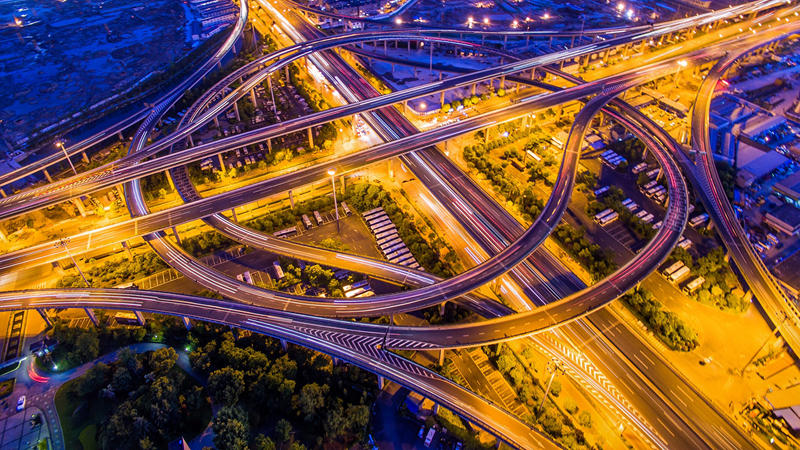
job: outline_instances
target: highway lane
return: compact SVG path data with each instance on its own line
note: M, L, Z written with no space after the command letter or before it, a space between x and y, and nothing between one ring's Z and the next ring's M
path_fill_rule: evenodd
M697 190L727 249L762 309L770 320L779 330L786 343L796 358L800 357L800 313L797 307L785 294L780 286L751 245L747 235L728 200L715 166L709 135L709 123L710 104L719 81L734 62L745 54L770 43L787 37L798 32L800 23L789 23L767 35L757 45L730 52L714 66L704 80L697 95L692 116L692 144L697 156L695 173L700 185Z
M530 112L587 96L603 88L606 82L595 82L552 94L545 94L526 99L501 110L489 112L445 126L426 131L344 156L323 159L313 166L302 168L293 168L274 177L241 188L201 199L189 205L183 205L91 231L77 234L71 237L70 249L80 253L88 248L117 243L130 238L166 228L251 202L255 199L282 192L328 178L327 171L333 169L342 174L410 151L423 148L428 145L482 129L489 125L511 120ZM46 243L0 256L0 272L53 260L53 243ZM142 162L132 169L137 174L119 178L123 180L134 179L141 174L153 174L170 167L186 164L185 160L171 154L160 158ZM623 75L607 79L607 84L615 84L631 75Z
M283 327L286 320L271 314L270 310L201 297L165 292L110 289L88 289L66 292L61 290L0 292L0 312L26 309L83 308L147 312L204 321L248 330L304 346L343 360L402 385L453 410L456 414L485 429L515 448L534 449L555 449L560 448L547 437L506 412L499 406L419 365L395 354L380 349L381 337L365 337L340 333L305 333Z
M500 66L394 93L395 98L383 97L367 100L379 103L375 108L405 100L495 77L521 72L562 60L589 54L619 45L652 38L679 30L686 26L699 26L737 15L739 10L734 8L694 17L686 20L656 25L649 30L609 39L604 41ZM149 156L186 137L186 130L181 130L133 157L133 161L125 160L103 166L75 177L63 180L44 187L23 192L0 200L0 219L8 218L100 189L128 181L127 165L139 162L136 158ZM215 154L225 150L265 140L285 133L271 134L261 130L253 131L187 150L197 158L188 158L183 164ZM314 55L315 51L338 46L334 43L338 39L357 39L351 36L323 38L318 44L314 42L302 44L310 46L299 56L289 57L272 67L276 69L298 57ZM760 0L748 5L755 10L773 7L783 3L776 0ZM324 122L314 121L319 118L310 116L308 121L292 131L298 131ZM366 40L380 39L380 32L364 32L361 37ZM348 104L358 113L360 108L370 109L364 105ZM288 53L297 51L302 47L296 46L282 50ZM212 118L214 111L209 111L206 122ZM370 33L377 33L368 38L363 37ZM162 170L172 166L163 164ZM228 106L233 99L227 98Z

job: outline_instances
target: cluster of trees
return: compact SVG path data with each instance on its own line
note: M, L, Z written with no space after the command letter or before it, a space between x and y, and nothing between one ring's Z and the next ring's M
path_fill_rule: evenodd
M316 290L326 290L328 297L344 297L341 283L338 279L334 278L334 271L329 268L324 268L318 264L310 265L306 265L301 268L284 262L282 265L284 272L284 277L277 284L277 289L284 289L302 282Z
M146 201L152 201L158 199L163 199L172 189L164 172L160 172L141 179L141 189Z
M302 202L296 203L294 209L288 208L281 209L253 219L246 222L246 226L267 233L275 232L295 225L300 221L303 214L308 214L312 221L313 211L328 211L333 209L333 199L329 196L321 196Z
M698 345L697 334L673 312L663 310L663 305L653 297L652 293L642 288L636 288L622 296L623 301L639 316L658 337L673 350L682 351L691 351Z
M285 352L276 341L257 334L234 339L233 334L213 325L199 324L193 332L197 334L201 345L189 355L193 369L209 377L206 390L215 405L222 406L211 424L215 432L214 445L221 450L254 448L259 449L321 447L325 444L340 447L349 447L365 440L370 414L369 407L377 392L375 377L353 366L333 364L331 358L308 349L292 346Z
M366 183L355 183L347 187L345 198L349 205L359 211L366 211L378 207L382 207L396 227L399 235L418 263L428 271L438 276L445 277L452 276L454 265L457 261L457 257L452 248L433 233L429 235L427 241L422 235L412 216L403 212L388 192L378 185Z
M480 96L475 95L455 100L450 103L444 103L441 107L441 112L446 113L452 110L456 110L460 107L468 108L476 105L483 100L487 100L489 97L486 93Z
M725 162L715 160L715 163L719 178L727 197L731 203L734 199L734 192L737 170Z
M562 247L573 257L579 261L590 273L595 280L599 280L611 274L616 268L616 264L609 252L603 249L598 245L591 242L585 235L585 230L581 228L576 229L563 223L558 226L553 234L554 238L561 243Z
M560 396L562 387L559 379L554 379L550 386L549 396L554 403L546 403L540 408L541 402L545 392L547 379L541 379L536 375L538 371L533 363L532 350L527 347L524 352L530 356L519 359L507 345L502 343L488 346L482 348L496 368L503 374L517 393L519 398L533 414L529 417L523 418L532 424L539 425L545 432L558 441L566 448L576 448L588 446L582 429L576 427L576 423L585 428L591 428L592 421L591 414L587 411L578 412L577 404L571 399L564 399L565 409L568 414L563 414L555 405L555 398Z
M198 257L206 255L229 248L237 244L237 242L213 230L210 230L197 235L181 239L180 246L186 251L192 255Z
M90 421L92 414L101 411L104 419L97 428L97 434L93 437L101 449L147 449L164 448L167 443L183 435L191 436L200 433L212 415L207 396L202 388L182 370L176 366L178 356L174 349L166 347L138 355L128 348L120 350L118 361L109 365L99 363L91 367L85 374L66 385L68 390L60 395L67 395L78 404L72 416L72 421L83 422Z
M641 140L633 138L621 140L613 140L608 144L608 149L612 150L625 158L629 161L640 161L644 155L645 147L644 143Z
M153 251L142 254L135 254L132 259L123 257L111 261L107 261L100 265L94 265L94 259L87 260L89 267L84 273L92 287L101 288L111 287L145 277L168 267ZM78 275L68 275L61 278L57 283L57 287L61 288L65 287L72 288L86 287L83 279Z
M689 252L681 248L674 249L670 257L669 262L681 261L692 270L692 276L702 276L704 280L703 286L692 295L696 300L705 304L713 305L722 310L726 311L743 312L749 307L750 303L745 300L743 291L736 276L731 269L724 250L720 247L715 247L696 261Z
M299 95L304 98L310 107L315 111L319 111L328 109L331 107L322 96L314 87L301 78L299 69L296 64L292 64L289 68L290 83L294 85Z

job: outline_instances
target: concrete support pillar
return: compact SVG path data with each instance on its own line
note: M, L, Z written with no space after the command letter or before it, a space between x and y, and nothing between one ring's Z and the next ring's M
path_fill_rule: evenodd
M446 308L446 303L447 303L446 301L439 304L439 312L440 316L444 316Z
M388 55L387 42L386 40L383 41L384 55Z
M49 183L53 183L53 180L47 169L44 169L43 172L45 176Z
M444 105L445 97L445 91L442 91L440 94L440 105Z
M184 316L181 317L183 323L187 330L189 330L192 328L192 324L189 318Z
M0 188L0 194L3 198L7 197L7 195L5 191L3 190L5 189Z
M194 147L193 139L191 135L190 134L187 138L189 145L189 147Z
M309 146L309 148L313 148L314 146L313 134L312 129L310 126L307 130Z
M219 129L220 127L219 123L218 118L217 116L214 116L213 121L216 128Z
M332 357L332 362L333 366L339 366L341 364L341 360L340 359L336 357Z
M181 245L181 241L179 235L175 226L173 226L171 227L173 235L175 238L178 245Z
M237 122L241 121L241 119L238 106L238 101L236 102L234 102L234 109L236 117Z
M225 173L226 169L222 153L217 154L219 162L221 171Z
M83 203L80 199L73 198L71 201L73 204L78 210L81 216L82 217L86 217L86 212Z
M269 138L268 137L267 142L268 153L271 153L272 149L271 142L271 138Z
M236 213L235 208L231 208L232 217L234 222L237 223L238 223L238 218Z
M144 326L145 324L145 320L142 313L139 311L134 311L134 314L136 318L137 322L140 326Z
M379 375L378 378L378 386L381 391L384 387L385 383L384 377Z
M471 87L471 95L474 96L476 95L476 91L477 83L473 83Z
M126 253L129 259L133 259L133 255L129 245L127 241L122 241L121 246L122 244L122 248L126 251Z
M442 366L443 366L444 362L444 349L440 349L439 352L439 365Z
M169 186L172 190L176 190L176 189L173 178L170 175L169 171L167 170L165 171L164 172L165 176L168 182Z
M500 89L504 89L505 87L505 75L502 75L500 81Z
M433 407L433 414L436 415L438 414L439 410L439 403L435 403Z
M85 151L80 153L84 162L88 164L90 162L88 157Z
M40 315L46 324L47 328L52 327L52 321L44 308L37 308L37 311Z
M119 140L124 140L124 137L121 131L120 130L117 134Z
M281 346L284 351L288 351L288 343L286 340L282 339L280 339L280 342Z
M84 308L84 310L87 316L95 327L99 327L99 323L92 309L88 308Z
M292 190L289 190L288 192L288 196L290 201L291 209L294 209L295 206L293 197Z

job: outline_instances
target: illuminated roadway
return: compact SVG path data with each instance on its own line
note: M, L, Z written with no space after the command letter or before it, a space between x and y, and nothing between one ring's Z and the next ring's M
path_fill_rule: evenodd
M699 190L700 196L728 251L762 309L779 330L781 335L796 358L800 357L800 312L795 304L790 300L754 250L747 235L729 202L717 172L710 143L709 132L709 115L711 101L718 83L733 62L748 52L758 47L750 47L739 51L729 53L715 65L704 80L698 93L692 116L692 142L696 155L696 175L700 183ZM791 31L775 36L773 40L760 42L759 46L763 46L796 32L800 26L795 23L787 25Z
M373 104L375 108L487 79L529 70L562 60L595 53L616 46L648 39L680 30L689 26L700 26L740 14L744 7L740 6L655 26L651 29L529 59L400 91L366 101L363 105L351 104L352 110L340 117L345 117L360 111L364 105ZM132 156L73 177L0 199L0 219L5 219L46 206L62 202L100 189L110 187L150 173L135 172L134 176L129 169L141 159L152 155L187 137L190 132L191 126L165 138L141 152L137 152ZM183 164L227 150L320 124L318 116L308 115L306 121L295 129L273 134L260 130L256 130L195 147L186 151L192 156L183 160ZM297 51L304 57L320 50L337 46L349 39L360 40L381 40L381 33L387 41L395 32L363 32L358 39L352 34L320 39L320 43L307 43L290 47L276 52L283 55ZM762 0L747 5L752 11L783 4L777 0ZM348 110L333 108L323 112L331 115ZM273 71L295 59L289 58L277 63ZM212 119L215 111L210 111L205 119L196 123L203 124ZM230 107L235 99L226 97L227 105L221 103L220 108ZM454 30L424 30L428 33L450 32ZM161 161L161 170L171 167L166 161ZM284 122L271 129L289 126Z

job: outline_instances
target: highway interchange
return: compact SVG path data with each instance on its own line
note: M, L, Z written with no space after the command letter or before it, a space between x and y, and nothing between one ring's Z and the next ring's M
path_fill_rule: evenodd
M786 2L759 1L696 17L632 29L589 30L586 35L610 36L605 40L379 96L330 49L365 42L408 40L477 48L481 45L437 35L442 33L465 34L465 30L436 29L363 31L324 38L299 15L276 20L296 44L246 65L218 83L199 100L176 132L145 146L158 121L183 93L214 68L232 47L247 18L246 2L241 5L240 19L221 49L206 63L147 112L132 141L130 154L118 162L0 200L0 217L5 219L122 183L133 219L71 237L73 249L110 245L143 235L158 254L189 278L239 303L161 292L88 289L0 292L2 310L64 308L68 307L137 310L211 321L261 332L331 354L417 390L497 435L502 441L520 448L554 447L554 443L514 417L476 395L386 350L425 350L468 347L522 337L560 327L576 334L586 323L569 324L617 299L658 268L680 239L687 219L688 188L676 160L687 163L678 145L659 127L615 97L624 91L668 73L679 59L696 65L721 58L701 88L693 118L693 145L698 150L699 178L706 183L704 198L737 264L770 318L783 326L781 331L792 349L797 349L797 309L783 295L748 243L718 182L707 148L708 107L715 82L735 59L761 45L796 32L796 23L778 25L768 31L679 55L601 80L586 82L572 78L574 86L524 99L497 110L477 115L447 126L419 132L392 106L407 100L501 76L523 75L537 68L554 72L551 64L731 17L780 6ZM331 167L342 174L398 155L438 195L452 199L459 176L434 144L566 102L589 99L573 123L552 195L531 227L523 231L517 222L496 216L494 232L479 221L464 224L474 235L491 236L485 244L493 256L469 270L445 280L397 265L280 240L246 229L217 213L323 179ZM565 283L575 287L548 286L545 294L525 284L534 276L545 282L561 269L539 247L560 221L571 197L585 132L601 108L632 130L653 152L666 176L670 200L664 223L653 239L628 263L607 278L587 288L574 279ZM215 196L200 198L196 192L181 192L187 204L151 214L143 202L138 179L165 170L180 178L183 165L225 151L351 116L357 113L387 142ZM213 227L251 246L313 262L322 262L415 288L411 290L359 300L324 300L262 289L234 279L199 262L165 239L163 229L202 218ZM161 152L183 142L271 74L303 57L318 67L349 102L345 105L160 156ZM418 310L454 299L490 318L481 322L432 327L384 326L334 318L378 316ZM672 441L662 427L650 435L654 446L667 447L678 442L692 446L741 448L755 445L723 417L718 435L698 431L698 425L688 426L686 436ZM530 298L529 310L515 313L471 292L508 272ZM58 254L49 243L0 256L0 273L54 260ZM494 201L463 184L457 195L473 207ZM56 156L13 175L23 177L59 160ZM225 96L216 94L233 81L246 76L245 82ZM274 15L281 15L269 1L260 3ZM79 153L89 141L70 147L68 153ZM486 214L497 206L485 205ZM780 313L792 319L781 322Z

